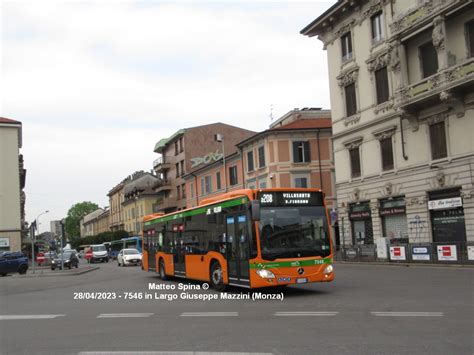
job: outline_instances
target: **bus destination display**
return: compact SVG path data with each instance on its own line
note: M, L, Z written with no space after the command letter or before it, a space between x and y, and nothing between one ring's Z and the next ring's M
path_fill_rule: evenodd
M322 206L323 204L322 197L322 193L318 192L309 192L295 191L283 192L277 191L279 192L258 192L258 199L262 207L271 206Z

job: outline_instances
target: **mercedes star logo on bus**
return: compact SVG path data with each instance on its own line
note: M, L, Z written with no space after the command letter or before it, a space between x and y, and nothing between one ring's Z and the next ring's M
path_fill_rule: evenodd
M301 266L297 271L299 275L303 275L304 274L304 270Z

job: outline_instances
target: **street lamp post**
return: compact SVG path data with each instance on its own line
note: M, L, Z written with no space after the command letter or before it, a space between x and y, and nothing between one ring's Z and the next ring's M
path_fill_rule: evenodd
M35 273L35 243L36 239L35 236L35 232L33 229L33 234L31 239L32 241L32 273ZM39 214L35 220L35 226L39 236L39 217L44 214L49 213L49 210L45 210L45 211Z
M224 136L223 134L216 134L215 137L215 141L220 142L222 143L223 161L224 173L225 191L226 193L227 191L227 177L226 170L225 155Z

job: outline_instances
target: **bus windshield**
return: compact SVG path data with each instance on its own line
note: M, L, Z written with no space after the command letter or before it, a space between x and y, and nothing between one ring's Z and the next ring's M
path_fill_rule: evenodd
M287 206L283 207L265 207L261 209L261 218L259 222L260 240L261 244L262 258L266 260L274 260L278 258L291 258L317 256L324 257L329 256L331 252L326 211L323 206L308 206L294 207Z

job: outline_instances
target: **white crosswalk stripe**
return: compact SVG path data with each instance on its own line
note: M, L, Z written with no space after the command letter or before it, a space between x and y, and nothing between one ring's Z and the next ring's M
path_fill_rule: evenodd
M101 314L96 318L146 318L151 316L155 313L115 313L111 314Z
M441 312L371 312L372 315L382 317L443 317L445 313Z
M54 319L59 317L63 317L66 315L64 314L48 314L44 315L0 315L0 320L25 320L44 319Z
M211 317L230 316L239 316L238 312L185 312L180 315L182 317Z
M289 311L285 312L275 312L274 316L335 316L340 312L320 311L321 312L314 311Z

